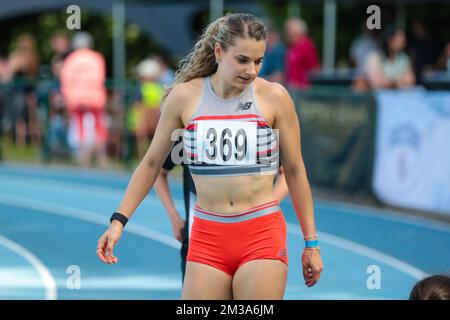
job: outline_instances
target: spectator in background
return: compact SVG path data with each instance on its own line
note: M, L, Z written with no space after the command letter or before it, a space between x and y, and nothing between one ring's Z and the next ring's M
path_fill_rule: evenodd
M64 60L70 52L70 42L68 37L65 32L58 31L54 33L49 40L49 45L53 54L50 65L50 72L48 80L40 83L38 90L39 112L39 122L43 128L43 136L46 138L42 140L41 147L41 156L44 161L49 161L55 156L66 158L70 157L70 151L67 142L67 110L61 90L60 75ZM46 76L45 70L41 76Z
M444 47L444 48L438 60L438 64L437 65L438 69L447 71L449 76L450 76L450 42L448 42Z
M70 52L70 42L69 38L65 32L57 32L51 37L50 42L50 44L53 51L55 57L58 58L65 58Z
M281 40L279 35L275 29L269 23L265 23L268 29L267 42L267 48L264 57L261 69L259 75L260 76L270 81L275 82L284 83L285 79L285 70L284 66L285 62L285 53L286 51L285 46Z
M13 70L11 65L7 57L0 55L0 84L4 84L10 81L13 76Z
M450 42L447 42L441 51L437 60L436 67L436 71L446 71L448 72L448 76L450 76Z
M69 38L66 33L62 32L57 32L50 38L50 45L52 49L53 53L53 57L51 63L52 74L56 79L60 79L60 74L64 59L69 55L70 51L70 42Z
M154 60L159 63L160 71L159 78L158 76L157 82L163 87L172 85L174 80L175 80L175 71L169 67L168 63L166 61L162 56L158 55L153 55L149 58Z
M39 55L37 49L35 40L33 36L29 34L22 34L18 36L16 43L15 48L9 57L9 62L15 75L22 75L26 76L33 77L37 76L39 69Z
M79 32L74 35L72 44L74 51L68 55L63 64L61 71L61 88L69 114L69 145L78 152L77 156L81 165L86 166L90 165L91 161L95 155L96 163L101 167L107 166L106 151L107 129L105 116L106 93L105 84L105 62L102 54L93 50L93 38L88 32Z
M363 29L363 33L359 36L353 40L350 50L350 64L355 67L353 82L353 89L356 91L366 91L369 87L367 77L367 61L369 56L373 53L380 54L381 49L378 40L376 29L368 29L364 21Z
M428 30L422 21L418 20L414 20L412 23L412 31L413 37L411 43L411 55L415 76L416 74L417 83L422 83L422 77L423 73L431 70L437 62L439 54L439 48L438 44L434 41L430 35Z
M63 97L60 93L56 91L51 91L49 97L48 124L47 141L49 154L46 156L53 157L53 156L66 158L70 155L67 137L68 132L67 109Z
M350 52L350 57L351 63L355 68L355 74L363 74L367 59L370 54L374 52L380 52L381 50L377 37L376 29L368 29L364 23L363 29L363 33L352 41Z
M3 87L9 73L9 68L7 59L5 58L0 54L0 162L3 158L3 141L4 125L4 121L3 121L6 111L6 105L5 100L6 96L6 92Z
M27 138L31 138L34 142L38 142L40 137L40 132L38 120L37 103L35 92L35 86L34 81L38 75L39 69L39 56L34 37L29 34L22 34L18 36L14 49L9 56L8 60L9 70L8 78L13 82L13 90L11 102L13 110L13 121L15 124L14 134L16 145L23 146L28 142Z
M401 29L395 28L389 28L382 46L382 53L373 53L368 57L367 66L369 85L375 89L384 88L399 89L409 87L415 85L415 77L409 57L404 52L406 45L406 38L404 33Z
M445 48L445 63L447 71L450 73L450 42L448 43L447 44Z
M64 61L64 55L56 54L53 58L51 68L53 79L52 83L50 85L48 93L48 99L47 130L47 141L45 155L48 161L54 156L66 158L70 155L67 138L68 130L68 118L67 109L61 89L60 80L61 71Z
M450 277L446 275L434 275L426 278L416 283L411 292L409 299L412 300L450 300Z
M307 34L308 31L306 23L302 20L298 18L290 18L285 24L286 39L289 47L287 51L286 62L286 78L287 86L291 88L302 89L309 88L310 82L308 77L310 72L320 68L320 63L315 44Z
M160 115L160 107L163 91L163 87L158 82L162 71L160 63L155 59L145 59L139 63L136 69L139 82L139 90L135 101L131 110L131 116L134 117L135 130L137 146L138 158L142 158L148 147L150 140L153 138Z
M11 89L6 85L11 79L13 75L13 71L7 57L0 54L0 161L2 157L2 152L3 134L10 131L12 128L14 131L14 110L12 110L14 106L10 103L10 99L15 95L11 93Z

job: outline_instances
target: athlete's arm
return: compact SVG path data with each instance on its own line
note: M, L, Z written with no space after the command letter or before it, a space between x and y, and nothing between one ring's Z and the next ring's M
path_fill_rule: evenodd
M161 201L167 212L171 222L172 226L172 231L174 236L177 240L181 242L181 238L182 230L184 226L185 222L181 217L174 204L171 194L169 186L168 177L168 171L163 168L160 173L154 185L156 191Z
M167 98L162 109L161 117L158 123L154 137L150 146L134 173L129 183L123 199L118 208L119 212L130 218L137 207L148 193L153 185L159 173L163 163L170 150L172 145L171 136L173 131L182 127L181 114L183 103L182 94L176 86Z
M302 229L303 235L307 237L316 235L312 196L301 152L301 147L300 126L293 102L285 88L278 84L271 84L274 88L272 98L270 98L272 105L276 106L275 110L274 128L279 130L280 151L286 180L290 193L291 199ZM310 287L316 284L319 279L323 264L318 250L306 250L305 248L302 258L303 275L306 285Z
M176 86L166 99L162 111L161 117L157 126L154 138L144 157L139 164L134 172L126 190L125 194L117 210L129 219L152 187L158 175L164 161L172 146L171 135L174 130L182 127L182 122L181 118L183 105L187 100L185 87ZM118 263L118 258L114 256L113 249L121 237L123 226L119 221L113 220L109 228L100 238L97 245L97 256L104 262L108 264Z
M314 235L316 233L314 221L313 205L311 192L301 152L300 126L293 102L286 90L280 85L273 83L275 99L277 100L275 110L274 129L279 129L280 151L286 180L294 208L297 214L304 236Z

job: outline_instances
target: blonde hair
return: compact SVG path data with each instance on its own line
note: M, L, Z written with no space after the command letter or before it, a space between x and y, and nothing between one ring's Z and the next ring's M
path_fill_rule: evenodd
M256 40L266 40L267 36L267 32L263 23L253 15L249 14L238 13L234 14L228 14L220 18L209 24L195 45L193 50L183 59L179 62L179 69L176 71L174 83L166 89L162 99L164 101L176 84L187 82L195 78L208 76L216 72L217 68L216 58L214 52L215 44L219 43L225 52L229 46L235 45L234 39L237 37L246 38L252 38Z

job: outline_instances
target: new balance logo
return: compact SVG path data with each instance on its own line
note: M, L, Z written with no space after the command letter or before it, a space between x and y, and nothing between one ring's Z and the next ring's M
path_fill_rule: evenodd
M287 257L287 250L285 248L281 248L283 249L280 249L278 253L278 257Z
M250 109L250 108L252 104L252 102L240 102L235 110L236 111L242 111Z

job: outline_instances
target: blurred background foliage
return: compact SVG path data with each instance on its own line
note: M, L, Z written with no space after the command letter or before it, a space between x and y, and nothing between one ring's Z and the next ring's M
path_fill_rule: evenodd
M50 38L56 31L65 31L70 35L75 32L65 29L66 20L68 16L64 11L56 10L21 16L0 21L0 30L2 30L2 40L0 44L0 56L7 56L15 46L15 40L20 33L30 33L36 38L41 59L41 64L49 64L52 55L49 43ZM369 3L352 1L338 1L337 10L336 67L347 67L348 53L352 40L361 33L362 28L368 15L365 11ZM423 0L405 5L407 26L414 18L423 21L437 41L442 44L447 41L450 33L450 7L446 1L429 3ZM127 77L133 77L133 67L150 54L157 53L166 58L172 69L177 67L177 57L173 57L156 43L140 26L134 23L127 22L125 31L126 47L126 71ZM108 77L112 77L112 31L113 25L111 15L102 15L91 11L81 10L82 29L88 31L94 36L96 49L104 54L108 68L107 73ZM314 40L321 55L323 44L323 6L322 1L300 3L300 16L308 23L310 34ZM289 1L283 0L264 0L259 2L266 13L265 19L269 19L277 30L282 32L284 22L288 16L289 8ZM382 29L394 24L398 4L383 2L380 6L382 10ZM192 31L194 35L198 35L208 22L208 13L200 8L198 13L192 17ZM225 12L234 11L232 5L227 6L226 2ZM412 33L407 27L406 31L407 37Z

